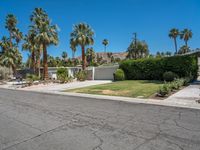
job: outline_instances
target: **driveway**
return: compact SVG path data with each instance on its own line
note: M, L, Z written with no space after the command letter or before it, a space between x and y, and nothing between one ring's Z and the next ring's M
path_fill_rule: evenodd
M88 98L74 97L25 91L20 91L0 89L0 149L3 150L151 150L200 150L200 110L142 104L137 104L115 101Z

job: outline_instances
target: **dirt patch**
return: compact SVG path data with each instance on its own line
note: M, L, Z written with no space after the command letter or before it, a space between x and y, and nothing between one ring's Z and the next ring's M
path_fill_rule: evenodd
M102 90L102 94L109 95L124 95L129 93L129 91L128 90L120 91L106 90Z

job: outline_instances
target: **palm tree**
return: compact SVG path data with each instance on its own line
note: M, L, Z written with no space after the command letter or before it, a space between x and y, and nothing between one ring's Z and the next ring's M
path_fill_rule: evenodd
M25 50L29 50L29 51L31 54L31 70L32 68L34 73L35 73L36 67L36 55L37 45L35 41L35 38L36 34L34 30L29 30L29 31L28 35L24 36L26 37L24 38L25 42L22 46L22 49Z
M75 25L73 28L73 32L71 34L71 38L70 43L73 43L74 45L74 47L80 46L82 50L82 68L84 71L86 67L85 50L85 46L91 45L95 44L94 43L93 37L94 33L92 29L89 25L84 23L82 23Z
M33 27L37 33L35 38L37 43L39 43L40 47L40 50L43 49L43 76L44 80L48 79L48 70L47 53L47 47L51 45L56 45L58 44L58 40L57 27L56 25L51 25L50 19L49 18L46 12L41 8L36 8L33 13L31 17L31 21L33 22Z
M0 42L1 52L2 54L7 50L9 49L9 43L10 45L9 39L5 36L3 36Z
M18 49L18 44L23 37L22 32L21 33L17 27L16 28L17 22L17 20L15 16L11 14L8 14L6 18L6 23L5 28L8 29L10 37L9 38L3 37L1 42L0 43L1 48L3 52L1 56L0 60L3 65L7 67L12 68L12 69L15 75L17 67L21 64L22 57ZM13 40L14 38L15 42Z
M95 52L93 48L91 47L92 48L87 48L86 52L86 56L88 64L90 65L94 62L95 56Z
M21 64L22 57L17 48L15 47L11 48L10 48L3 53L3 55L1 55L0 60L3 65L9 68L12 68L14 75L16 72L17 66Z
M138 42L137 42L138 56L139 58L143 58L147 56L148 56L149 52L148 46L146 42L144 41L140 41Z
M23 33L19 31L20 30L16 28L14 31L13 35L16 41L17 45L18 47L18 45L21 40L22 38L23 40Z
M179 54L184 54L191 51L189 47L185 45L183 46L179 49L178 55Z
M6 23L5 28L8 29L10 37L10 45L12 48L12 39L14 35L14 33L16 29L17 20L15 16L12 14L8 14L6 17Z
M70 41L70 47L72 51L72 59L76 58L75 57L76 47L75 42L74 44L72 38Z
M67 52L63 51L62 54L63 61L64 60L66 60L68 56Z
M138 45L136 47L135 45L135 41L132 41L127 50L128 53L127 58L132 59L136 59L146 57L149 53L149 51L147 43L144 41L140 41L138 40L136 44Z
M107 39L104 39L102 42L102 43L104 46L104 50L106 53L107 44L108 46L109 42Z
M193 35L192 31L188 29L185 29L181 32L180 37L180 38L184 40L185 42L185 46L189 47L188 46L188 42L190 38L191 39Z
M177 49L177 38L180 34L178 29L174 28L172 29L171 29L169 33L169 37L173 39L174 40L175 48L175 49L176 54L178 50Z

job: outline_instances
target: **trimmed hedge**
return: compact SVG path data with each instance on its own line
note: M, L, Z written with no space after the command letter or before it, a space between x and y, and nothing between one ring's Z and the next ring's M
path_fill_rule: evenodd
M170 71L176 73L180 78L182 77L186 77L193 76L193 79L197 77L198 68L197 61L197 56L195 55L186 55L182 56L178 56L159 58L149 58L134 60L126 60L122 62L121 63L119 67L120 69L124 70L125 75L128 80L163 80L163 74L168 71Z

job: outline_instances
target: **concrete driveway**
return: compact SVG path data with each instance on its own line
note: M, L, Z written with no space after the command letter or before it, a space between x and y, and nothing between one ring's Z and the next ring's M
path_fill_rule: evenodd
M115 101L88 98L74 97L24 91L20 91L0 89L0 149L3 150L151 150L200 150L200 110L161 106L141 104L137 104Z

